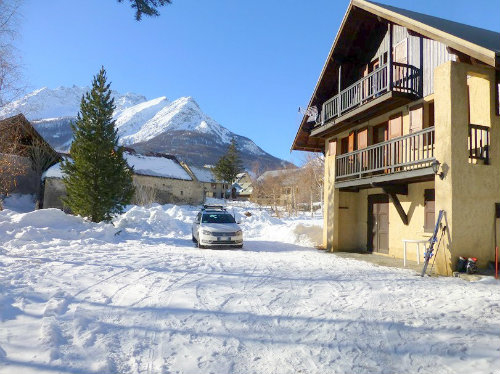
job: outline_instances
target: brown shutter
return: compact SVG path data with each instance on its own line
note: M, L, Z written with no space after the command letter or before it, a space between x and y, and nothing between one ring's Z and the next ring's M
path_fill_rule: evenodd
M359 130L357 133L357 150L365 148L368 146L368 129L366 128L362 130Z
M423 105L419 105L410 109L410 133L416 132L422 130L423 128Z
M399 115L392 116L389 120L389 139L392 139L397 137L402 136L403 131L402 126L402 114L397 114Z
M353 132L351 132L348 137L348 152L353 152L355 147L355 133Z
M337 143L336 139L334 140L330 140L329 143L328 148L328 152L329 156L334 156L336 155L336 151Z
M368 128L364 128L366 129L359 130L357 133L357 149L359 150L367 147L368 145ZM368 163L368 155L369 154L366 153L362 154L361 165L364 170L367 167Z

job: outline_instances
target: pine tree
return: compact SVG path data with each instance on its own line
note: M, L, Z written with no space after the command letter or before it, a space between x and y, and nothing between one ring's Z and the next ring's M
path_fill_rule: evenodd
M237 175L243 171L242 161L241 161L237 147L236 141L233 137L227 151L218 161L213 169L213 173L217 180L231 183L235 180Z
M72 126L74 137L70 152L72 160L67 160L62 163L63 179L67 192L67 197L63 200L65 205L74 213L89 218L92 222L108 221L116 214L123 212L124 206L130 202L134 192L132 181L132 170L127 164L123 156L123 148L118 145L118 138L115 123L112 117L115 108L114 100L111 96L110 84L106 84L106 72L102 67L99 74L94 77L91 91L82 96L80 109L76 121Z
M136 8L136 14L135 16L137 21L141 20L143 14L147 16L158 16L159 14L158 7L161 7L167 4L171 4L171 0L129 0L131 4L132 8ZM118 0L118 2L122 2L124 0Z

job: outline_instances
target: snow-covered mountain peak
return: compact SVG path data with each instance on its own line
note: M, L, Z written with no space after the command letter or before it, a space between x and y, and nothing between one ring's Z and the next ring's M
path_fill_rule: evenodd
M114 118L121 144L133 147L139 151L150 152L173 153L183 160L194 165L214 164L226 150L232 139L236 140L248 168L253 168L255 163L259 163L263 168L274 169L281 168L284 162L268 154L258 147L252 140L234 133L222 126L204 112L192 96L181 97L170 102L164 95L148 101L144 96L132 93L122 94L112 90L115 106ZM34 125L37 130L56 150L67 152L73 140L73 135L70 124L76 117L80 109L81 97L91 89L87 87L71 86L73 87L59 87L54 89L43 87L32 92L0 109L0 119L23 113Z
M231 133L212 119L203 113L197 102L191 97L181 97L157 111L153 117L143 123L139 130L131 134L127 132L119 130L122 142L125 144L131 144L147 141L167 131L183 131L200 132L206 134L212 134L220 143L228 143L231 138ZM118 118L117 124L121 121Z
M29 120L38 120L50 118L75 117L80 109L80 104L82 96L91 89L88 87L81 87L74 85L71 87L59 87L52 89L45 87L35 90L12 102L0 109L0 119L8 117L22 112ZM128 107L138 104L147 100L144 96L132 93L121 94L113 90L111 95L115 98L116 111L118 112Z

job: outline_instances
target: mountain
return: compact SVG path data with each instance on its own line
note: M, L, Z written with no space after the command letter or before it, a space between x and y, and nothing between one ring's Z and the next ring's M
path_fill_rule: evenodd
M174 154L180 159L192 165L202 166L208 164L214 164L226 151L232 138L236 139L244 165L247 170L253 170L257 164L261 170L282 168L291 164L267 153L257 146L251 139L236 134L221 125L204 113L192 97L182 97L171 102L165 96L148 101L144 96L131 93L122 94L112 90L116 107L114 117L121 144L139 150ZM82 96L90 88L73 86L50 89L45 87L34 91L0 109L0 119L22 113L31 121L39 132L55 149L65 152L69 150L72 140L71 122L76 118Z

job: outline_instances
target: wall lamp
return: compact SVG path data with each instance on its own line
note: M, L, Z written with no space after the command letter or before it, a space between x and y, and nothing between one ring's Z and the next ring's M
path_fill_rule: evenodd
M434 160L433 162L432 160L431 166L434 173L434 174L439 176L441 180L443 180L445 176L443 172L439 172L441 164L438 160Z

